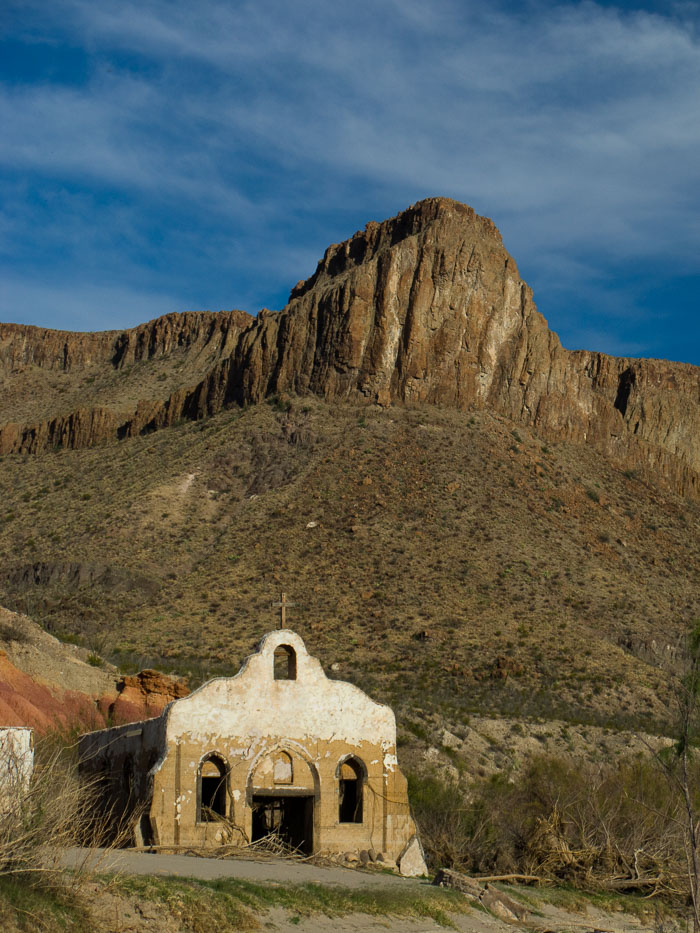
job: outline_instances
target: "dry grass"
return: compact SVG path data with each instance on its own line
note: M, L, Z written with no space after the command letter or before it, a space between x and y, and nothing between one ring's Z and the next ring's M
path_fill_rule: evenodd
M66 849L75 846L104 846L106 821L95 819L98 786L78 779L74 747L66 744L66 736L57 733L42 737L37 744L34 770L29 780L23 765L22 757L6 746L2 762L3 781L0 787L0 920L5 930L50 931L71 928L88 929L89 911L86 896L100 862L87 853L69 872L63 866Z

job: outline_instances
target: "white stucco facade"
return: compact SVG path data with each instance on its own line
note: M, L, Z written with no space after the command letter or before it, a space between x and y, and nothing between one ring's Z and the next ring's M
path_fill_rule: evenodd
M353 684L327 678L319 661L309 655L300 636L285 628L268 634L234 677L213 679L188 696L171 703L157 719L82 736L79 750L84 769L120 777L122 799L126 785L147 811L137 827L141 837L165 846L213 846L229 843L245 845L275 831L304 852L353 852L372 849L395 861L416 833L408 803L406 782L397 763L395 716L389 707L374 701Z

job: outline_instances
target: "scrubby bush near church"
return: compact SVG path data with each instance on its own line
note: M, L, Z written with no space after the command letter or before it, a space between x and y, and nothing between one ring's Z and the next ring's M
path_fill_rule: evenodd
M434 776L410 779L412 806L431 868L448 867L473 873L529 875L552 881L565 882L587 890L631 890L684 898L688 886L684 844L684 815L681 796L653 758L626 760L614 765L601 766L542 755L528 762L521 772L484 779L462 794Z

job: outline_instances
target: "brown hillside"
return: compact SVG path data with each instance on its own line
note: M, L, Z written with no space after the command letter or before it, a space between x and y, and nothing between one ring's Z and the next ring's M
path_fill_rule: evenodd
M550 441L502 416L432 405L384 407L323 402L309 397L272 401L98 448L5 456L2 461L0 531L3 600L59 633L69 633L123 666L159 666L200 677L233 670L276 619L270 603L283 587L299 604L289 619L329 670L385 698L455 715L476 709L604 722L659 722L668 708L668 662L692 619L700 617L700 512L697 503L649 485L631 471L621 472L593 447Z
M146 433L179 421L211 416L232 403L249 404L283 392L356 402L427 403L489 411L535 429L543 437L593 445L616 461L682 493L698 496L700 467L700 372L697 367L660 361L620 359L596 353L565 351L545 323L493 223L464 205L445 199L428 199L382 224L372 223L343 244L330 246L312 278L296 286L285 309L279 313L263 312L255 319L241 312L171 315L124 333L69 334L12 325L0 327L0 354L4 401L0 421L0 452L35 452L56 447L80 448Z

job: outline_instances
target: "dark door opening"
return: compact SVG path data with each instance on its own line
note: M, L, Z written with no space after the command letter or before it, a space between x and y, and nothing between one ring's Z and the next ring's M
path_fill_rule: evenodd
M275 832L287 845L306 854L313 854L313 796L271 796L255 795L253 799L252 830L252 842L259 840Z
M341 779L340 783L339 806L339 822L344 823L362 823L362 799L361 786L359 780L355 778L353 779Z

